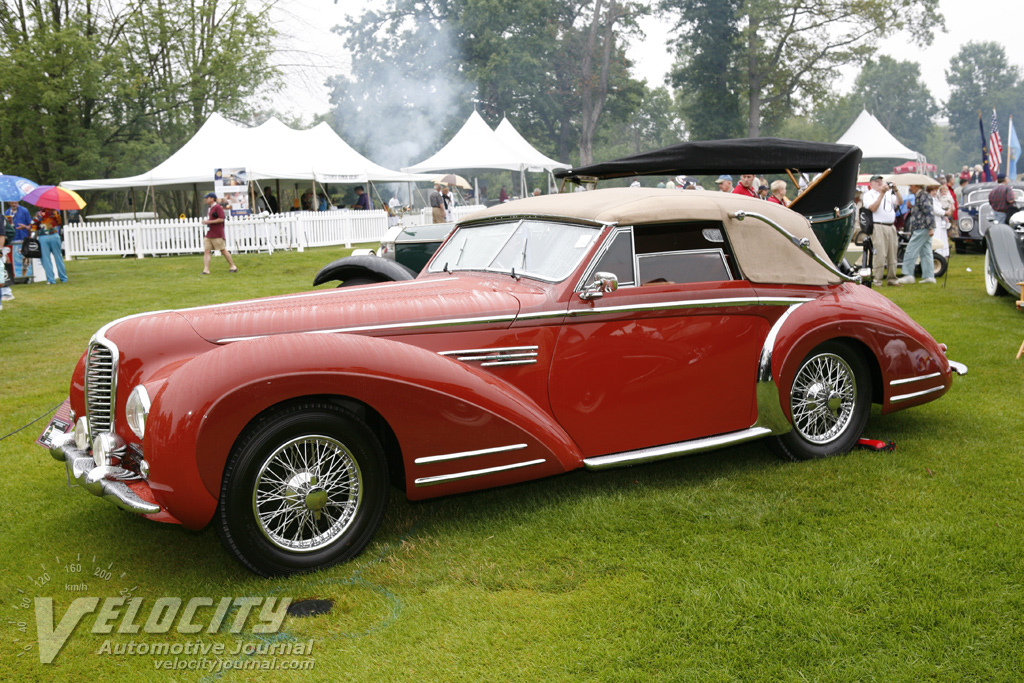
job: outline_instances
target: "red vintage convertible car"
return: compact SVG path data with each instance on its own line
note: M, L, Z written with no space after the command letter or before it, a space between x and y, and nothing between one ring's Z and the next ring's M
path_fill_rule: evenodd
M950 389L952 372L965 372L925 330L884 297L851 281L831 264L805 217L780 206L732 194L622 188L529 198L485 210L460 224L416 279L145 314L110 322L95 334L74 373L69 394L75 432L50 450L86 489L129 511L195 529L214 523L226 548L246 567L264 576L312 570L354 557L376 532L393 485L415 500L532 480L583 467L598 469L637 464L763 438L784 458L798 460L844 453L857 443L874 402L886 413L933 401Z

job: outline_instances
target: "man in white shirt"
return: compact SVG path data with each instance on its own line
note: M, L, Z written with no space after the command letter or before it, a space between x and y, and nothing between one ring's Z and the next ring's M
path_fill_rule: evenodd
M892 183L885 183L882 175L873 175L870 181L870 189L862 195L862 205L872 212L874 228L871 238L873 247L873 286L881 286L886 268L888 268L888 286L898 286L897 269L898 238L894 223L896 215L895 210L903 201L900 193Z

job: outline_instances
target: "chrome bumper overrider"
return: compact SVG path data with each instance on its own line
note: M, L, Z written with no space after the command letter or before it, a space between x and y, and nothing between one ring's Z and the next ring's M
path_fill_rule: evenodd
M963 376L968 374L968 368L965 364L961 363L951 360L947 359L952 371L958 375Z
M154 514L161 511L160 506L143 499L131 490L125 482L138 479L137 475L121 467L109 466L96 466L93 457L87 452L77 448L73 438L69 438L64 444L52 447L49 452L54 459L64 462L69 478L73 479L87 491L127 511L139 514Z

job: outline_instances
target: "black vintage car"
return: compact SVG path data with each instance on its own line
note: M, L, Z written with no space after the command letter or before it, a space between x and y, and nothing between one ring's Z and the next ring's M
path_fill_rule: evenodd
M1020 283L1024 282L1024 211L1015 214L1011 217L1008 224L992 222L988 224L984 239L985 247L985 284L987 293L992 296L1003 295L1007 293L1017 296L1021 288Z
M957 225L951 227L949 236L954 241L956 253L967 253L970 249L985 250L985 236L991 224L989 220L993 211L988 202L988 194L998 183L987 182L964 185L962 192L962 198L959 205ZM1013 189L1017 205L1024 206L1024 182L1013 181L1009 183Z

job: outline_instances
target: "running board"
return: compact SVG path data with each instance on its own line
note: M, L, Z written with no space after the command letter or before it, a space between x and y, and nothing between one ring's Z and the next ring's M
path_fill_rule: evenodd
M753 427L745 430L672 444L588 458L584 459L584 466L588 469L599 470L657 461L688 454L708 451L757 439L773 433L769 429L761 427Z

